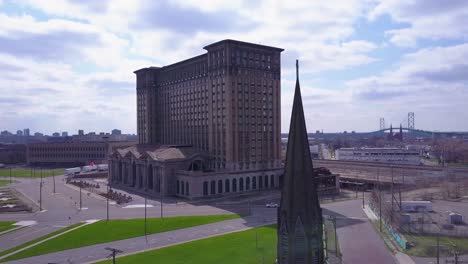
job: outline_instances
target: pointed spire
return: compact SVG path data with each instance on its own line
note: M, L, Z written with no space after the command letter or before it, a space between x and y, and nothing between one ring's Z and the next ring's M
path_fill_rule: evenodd
M322 215L317 192L317 188L310 151L300 87L299 80L299 63L296 59L296 84L293 102L291 117L282 190L280 207L278 211L278 264L293 263L302 263L306 264L317 263L323 263L322 224ZM288 235L288 239L284 239L284 235ZM286 228L286 232L282 231L281 228ZM298 219L300 223L299 228L297 223Z
M296 60L296 82L299 82L299 62L300 61Z

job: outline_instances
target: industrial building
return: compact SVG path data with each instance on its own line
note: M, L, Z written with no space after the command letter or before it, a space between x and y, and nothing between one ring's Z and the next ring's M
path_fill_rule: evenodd
M337 160L350 161L373 162L390 163L397 164L416 165L420 165L420 152L416 150L403 149L399 148L343 148L336 150L335 155Z
M109 155L119 148L123 148L135 145L137 142L127 142L123 141L115 142L110 141L86 142L69 141L67 142L53 142L31 143L27 145L27 164L34 166L81 166L86 165L92 162L98 164L103 163L107 163Z

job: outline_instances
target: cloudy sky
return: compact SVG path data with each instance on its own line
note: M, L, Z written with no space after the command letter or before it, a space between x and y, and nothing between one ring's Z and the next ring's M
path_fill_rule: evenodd
M230 38L284 48L282 59L282 131L288 130L294 82L294 61L297 57L301 62L301 81L308 131L367 131L379 129L379 117L385 117L387 124L398 125L406 120L407 112L415 112L417 128L437 130L468 130L468 4L466 0L368 0L307 0L303 1L199 0L24 0L18 1L0 0L0 129L13 131L28 127L33 131L49 133L56 131L75 132L80 128L90 131L108 131L117 127L128 133L136 133L136 107L134 70L144 67L166 65L204 52L203 46L222 39Z

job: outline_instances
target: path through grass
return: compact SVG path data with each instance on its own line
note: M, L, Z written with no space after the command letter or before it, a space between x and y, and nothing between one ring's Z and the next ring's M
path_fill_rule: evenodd
M6 231L10 229L16 228L16 226L12 225L16 222L5 221L1 221L3 222L0 222L0 232L2 232Z
M275 225L271 225L240 232L199 240L155 250L119 258L116 262L120 264L131 263L147 264L154 263L189 264L216 264L220 263L227 264L245 264L274 263L276 256L276 244L277 238ZM112 260L100 262L98 264L112 263Z
M8 261L70 249L97 244L136 237L144 236L144 219L131 219L127 220L120 220L100 221L96 223L88 225L28 249L8 257L1 261ZM147 220L147 229L148 234L152 234L211 223L228 220L241 217L233 214L231 215L192 216L173 217L164 219L156 218L151 218Z

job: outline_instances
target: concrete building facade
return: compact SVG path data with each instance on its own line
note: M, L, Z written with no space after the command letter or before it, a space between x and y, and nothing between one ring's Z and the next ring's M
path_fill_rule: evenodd
M278 187L280 177L283 173L281 158L281 146L280 131L281 127L280 96L281 53L283 49L232 40L224 40L204 47L206 53L168 66L144 68L136 71L138 146L114 152L110 159L111 168L110 179L113 185L132 190L193 198L206 197ZM165 156L169 153L179 153L175 156Z

